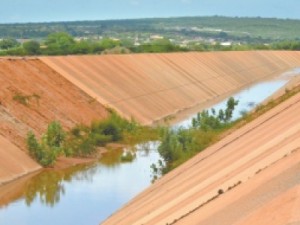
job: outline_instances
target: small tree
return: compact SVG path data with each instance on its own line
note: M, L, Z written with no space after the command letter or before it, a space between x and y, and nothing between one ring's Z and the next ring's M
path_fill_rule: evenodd
M8 38L9 39L4 39L0 41L0 49L6 50L12 48L17 47L21 44L18 43L16 39Z
M39 162L42 158L43 157L42 152L40 148L40 146L33 132L31 130L27 135L27 144L30 155Z
M63 32L59 32L55 33L49 34L45 42L46 46L47 46L46 53L50 55L68 54L71 53L73 47L75 43L75 42L72 36L67 33Z
M219 111L218 117L220 121L224 121L225 119L225 115L223 110L221 108Z
M232 116L234 110L236 105L238 105L238 103L239 101L234 99L233 97L230 97L227 102L227 107L225 111L225 122L227 122L231 120Z
M56 121L54 121L48 125L46 136L47 136L47 144L52 147L56 147L58 148L62 147L62 144L66 136L66 135L60 123Z
M63 152L63 145L65 137L66 136L59 122L55 121L51 123L50 123L47 129L47 131L42 137L41 141L39 143L37 140L35 136L32 131L29 132L27 136L27 144L30 155L39 163L43 166L52 166L61 152Z
M40 54L40 43L36 41L27 41L29 42L25 42L23 45L24 51L25 49L26 54L31 55L36 55Z

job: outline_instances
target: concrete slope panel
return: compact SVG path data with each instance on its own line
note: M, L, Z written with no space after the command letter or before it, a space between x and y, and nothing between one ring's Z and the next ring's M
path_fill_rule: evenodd
M30 130L39 136L45 131L49 123L55 120L60 122L64 128L69 129L78 124L84 124L89 125L93 120L102 119L107 116L107 111L103 106L73 84L38 59L23 59L17 58L13 59L7 58L0 58L0 134L6 137L14 144L24 150L26 149L25 143L26 135Z
M116 110L128 118L133 117L142 123L148 124L184 109L193 107L222 95L231 93L258 81L276 76L293 68L300 66L300 57L299 52L254 51L250 52L223 52L201 53L139 54L129 55L82 56L40 57L41 60L101 103Z
M108 113L106 109L98 102L44 63L38 59L30 58L13 58L5 57L0 59L0 134L1 138L0 143L0 183L5 181L11 180L28 173L38 167L30 158L27 153L26 138L29 131L33 131L38 138L44 133L48 125L53 121L59 121L65 129L69 129L79 124L84 124L88 125L94 120L100 120L107 117Z
M7 139L0 135L0 185L11 180L15 179L27 174L35 171L41 168L36 162L35 162L25 153L10 142Z
M103 224L112 225L142 224L146 225L155 224L168 224L211 225L220 224L224 225L271 224L291 224L299 222L300 153L300 94L297 95L279 105L243 127L237 130L160 179L109 218ZM274 210L278 205L282 205L279 211ZM266 213L266 218L260 217Z

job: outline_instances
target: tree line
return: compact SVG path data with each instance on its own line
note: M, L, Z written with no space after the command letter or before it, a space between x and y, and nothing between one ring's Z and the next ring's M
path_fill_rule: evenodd
M167 39L156 40L145 44L136 46L131 42L127 40L117 40L108 38L104 38L98 41L94 40L80 40L76 41L70 34L62 32L54 33L48 35L44 42L40 42L35 40L31 40L21 44L14 39L10 38L1 40L0 43L0 55L15 55L19 56L32 55L59 55L82 54L96 54L111 53L109 52L115 53L142 52L165 52L182 51L183 49L173 44Z
M298 40L277 42L270 44L235 44L227 46L223 46L219 43L212 44L195 42L191 43L184 47L182 47L173 43L168 39L162 38L163 39L154 40L148 43L135 45L131 40L120 40L105 38L97 41L95 40L75 40L70 34L63 32L51 33L44 41L31 40L20 44L17 40L10 38L4 39L0 41L0 55L4 56L7 55L22 56L29 55L55 55L88 54L100 54L115 53L119 54L132 53L154 53L173 52L196 51L233 51L256 50L300 50L300 41Z

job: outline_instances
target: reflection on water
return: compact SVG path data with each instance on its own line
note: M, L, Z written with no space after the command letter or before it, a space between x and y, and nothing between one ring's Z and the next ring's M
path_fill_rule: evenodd
M296 67L298 68L294 68L293 70L286 72L282 74L281 78L289 78L294 77L300 75L300 67Z
M158 161L160 158L157 152L152 150L157 144L153 142L136 146L136 159L131 163L120 163L121 150L113 151L105 157L99 162L91 165L78 166L62 171L45 171L25 182L22 187L18 186L22 189L22 193L5 207L0 209L0 225L41 225L39 224L47 225L88 224L95 225L102 221L140 192L151 184L152 175L150 165Z
M38 197L39 197L42 204L53 206L60 200L60 195L65 193L65 189L63 184L62 183L63 178L58 174L56 173L46 174L44 173L34 178L29 182L27 188L26 186L24 194L25 196L25 201L28 207L29 206L30 206L34 200Z
M38 175L30 179L26 184L24 188L24 196L26 205L29 206L35 201L33 200L40 199L40 204L49 206L53 207L57 203L59 202L61 198L66 192L65 185L66 182L70 183L74 180L80 180L91 181L93 175L97 172L97 168L91 165L87 166L87 165L76 166L62 171L43 171Z
M266 99L282 87L289 81L285 79L281 79L279 80L275 80L264 82L259 83L247 88L236 94L232 96L239 101L239 103L236 107L233 114L232 119L233 120L240 118L243 114L248 112L255 108L255 107ZM192 122L192 119L197 115L193 115L187 119L174 125L174 128L183 127L187 128L191 126ZM214 108L217 112L221 109L225 109L226 107L227 99L208 109Z
M100 160L101 163L106 166L109 167L113 168L114 167L119 167L121 162L121 156L123 152L123 149L121 148L117 148L119 149L114 149L113 151L109 151L109 153L107 154L102 158Z

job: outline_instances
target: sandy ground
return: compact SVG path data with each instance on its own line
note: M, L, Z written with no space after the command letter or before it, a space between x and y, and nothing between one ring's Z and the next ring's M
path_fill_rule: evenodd
M48 57L40 57L41 60L103 104L112 108L128 118L133 117L143 124L148 124L183 110L201 105L220 97L231 93L259 80L273 77L300 65L300 52L291 52L254 51L250 52L230 52L194 53L148 54L122 55L88 56Z
M165 176L122 208L107 220L103 224L178 224L201 224L205 225L214 224L299 224L299 216L300 152L300 93L245 126L234 132L181 166ZM279 211L273 210L279 205L283 205L280 209L280 220L276 219ZM271 217L261 217L261 215L271 215ZM269 222L275 220L276 222Z

